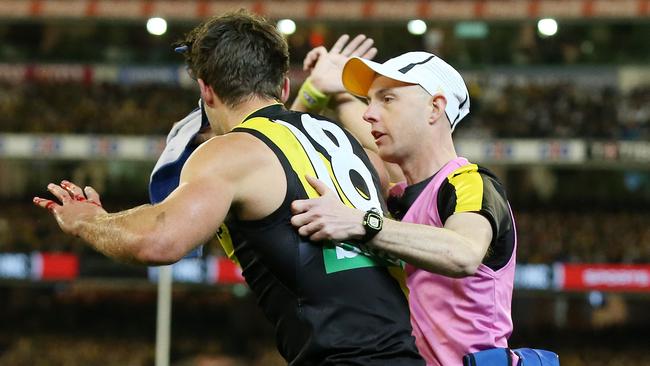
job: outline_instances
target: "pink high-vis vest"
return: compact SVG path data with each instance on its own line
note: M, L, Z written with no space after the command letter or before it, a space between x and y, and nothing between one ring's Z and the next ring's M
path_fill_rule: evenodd
M468 353L496 347L508 347L507 339L512 332L511 305L515 266L516 240L515 246L508 264L496 272L481 263L474 275L463 278L452 278L435 274L407 265L407 284L410 291L409 298L413 331L419 351L429 365L457 366L462 364L462 357ZM459 168L470 163L464 158L456 158L445 165L433 178L411 206L402 221L439 227L443 227L438 210L437 201L438 191L449 175ZM400 195L406 186L404 182L391 188L391 194Z

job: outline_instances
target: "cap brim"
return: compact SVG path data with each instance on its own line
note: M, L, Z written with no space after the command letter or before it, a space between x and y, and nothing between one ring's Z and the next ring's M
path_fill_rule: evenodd
M343 69L342 76L342 81L344 86L347 91L356 96L365 97L368 95L368 91L377 74L399 81L415 84L419 84L417 81L398 71L379 63L358 57L354 57L347 61Z

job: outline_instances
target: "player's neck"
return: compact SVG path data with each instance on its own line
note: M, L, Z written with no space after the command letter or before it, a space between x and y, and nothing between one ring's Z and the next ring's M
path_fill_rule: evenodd
M250 100L243 102L232 108L227 108L224 112L224 125L226 132L231 130L242 122L251 114L258 110L273 104L278 104L277 100L270 98L259 98L257 97Z

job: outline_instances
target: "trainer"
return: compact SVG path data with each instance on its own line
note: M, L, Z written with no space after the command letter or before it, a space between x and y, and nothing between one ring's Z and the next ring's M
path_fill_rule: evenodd
M322 196L316 199L295 201L292 207L295 215L291 221L301 234L314 240L355 241L359 247L384 251L405 261L413 328L419 350L429 365L461 366L464 354L496 347L507 347L507 341L512 331L511 306L515 266L516 236L514 221L503 186L493 174L457 155L452 138L452 131L469 112L469 95L461 75L451 66L435 55L424 52L410 52L389 60L382 64L356 57L346 62L342 75L343 84L350 93L369 100L363 119L370 124L379 155L385 162L398 164L406 179L392 187L388 200L388 207L395 220L385 219L369 210L365 212L341 205L333 191L316 179L309 180Z

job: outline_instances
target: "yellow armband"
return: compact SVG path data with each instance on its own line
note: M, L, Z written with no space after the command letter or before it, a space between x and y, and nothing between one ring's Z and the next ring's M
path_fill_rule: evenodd
M311 112L319 112L325 108L329 102L330 96L326 95L312 85L310 78L307 78L301 87L299 91L297 96L302 104Z

